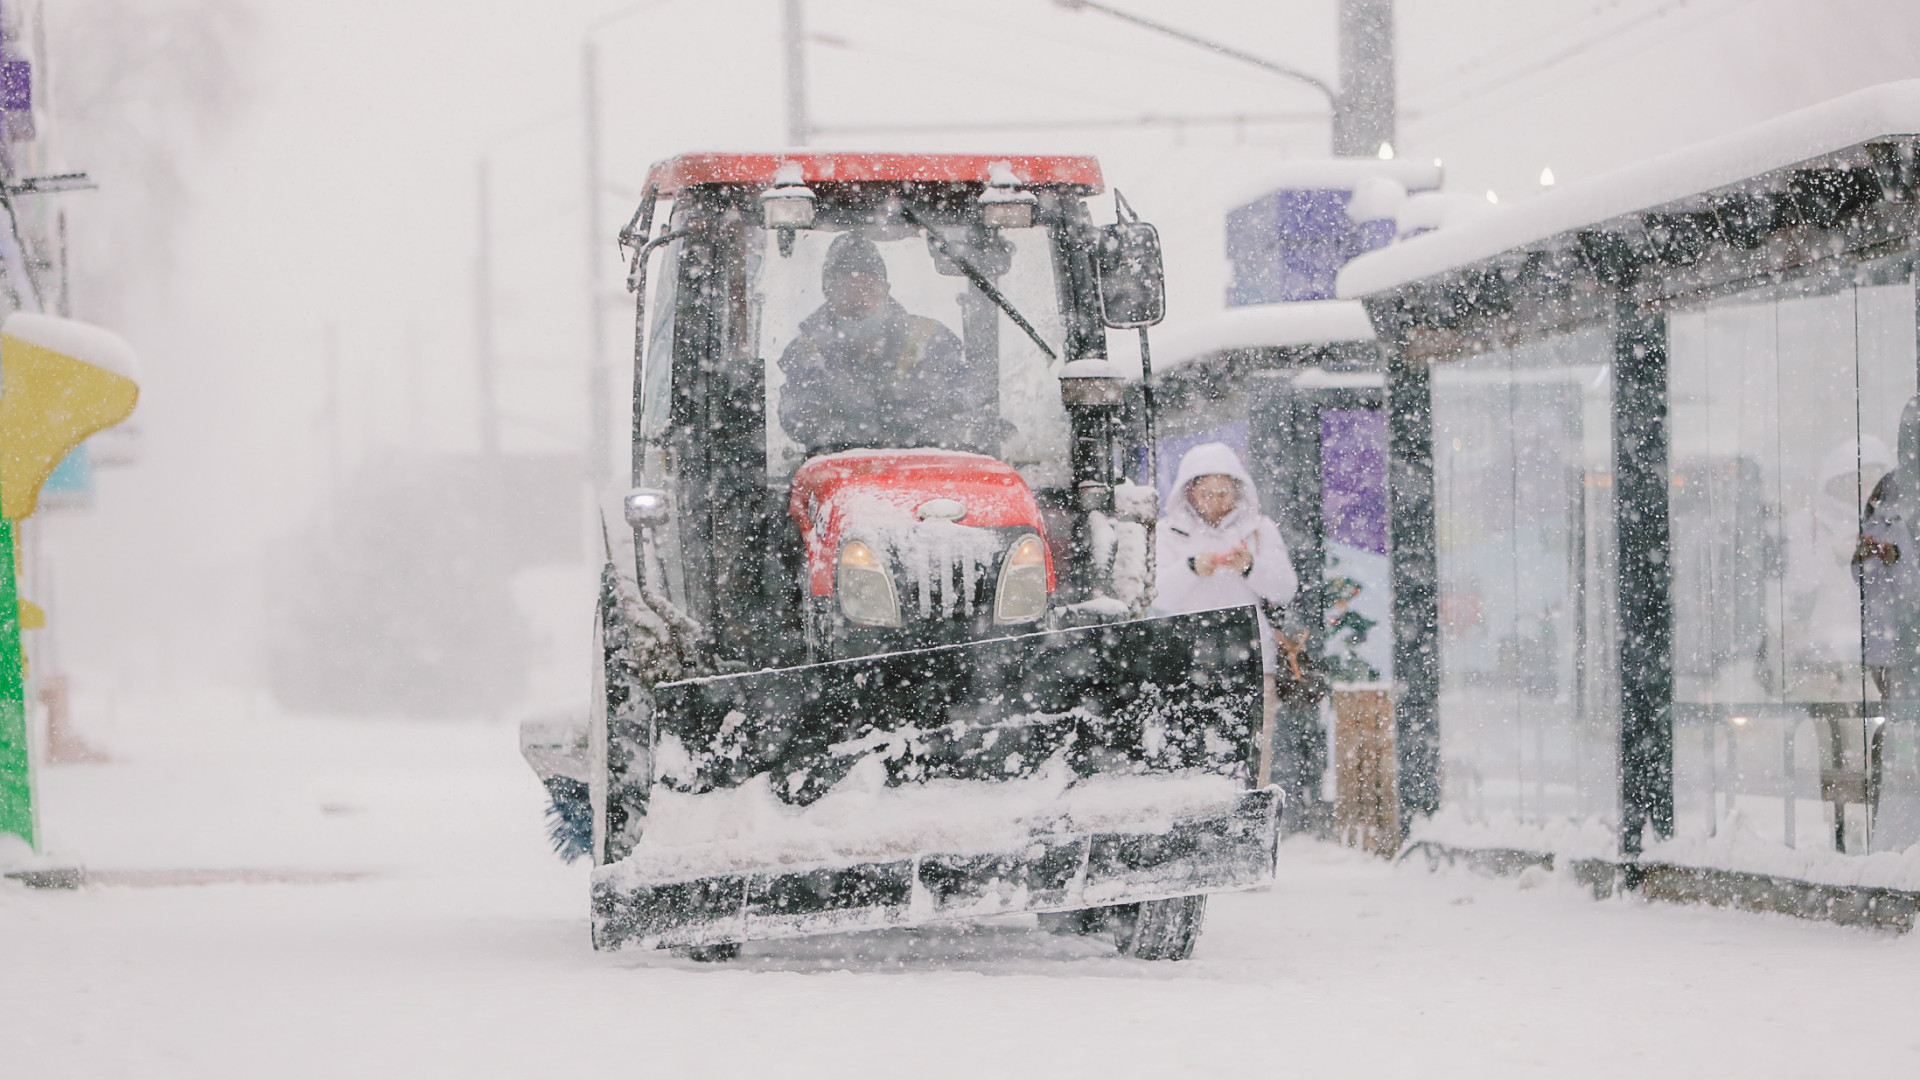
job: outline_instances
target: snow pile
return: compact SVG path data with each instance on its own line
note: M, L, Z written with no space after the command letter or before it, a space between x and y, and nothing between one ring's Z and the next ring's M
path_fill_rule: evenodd
M1334 300L1269 303L1230 308L1198 319L1173 324L1153 337L1156 369L1164 372L1205 356L1232 349L1304 346L1346 341L1372 341L1376 337L1363 306L1357 301Z
M1473 224L1450 227L1358 257L1341 271L1337 281L1338 295L1347 298L1372 295L1577 228L1603 222L1620 215L1647 210L1851 147L1881 136L1920 133L1920 79L1871 87L1740 131L1587 180L1559 186L1542 195L1488 215Z
M1140 485L1124 479L1113 486L1115 516L1121 520L1145 523L1157 522L1159 514L1157 489L1149 485Z
M1777 840L1762 838L1744 825L1737 810L1723 819L1717 836L1709 838L1676 838L1647 845L1642 859L1686 866L1760 874L1823 885L1920 890L1920 844L1901 852L1878 852L1867 854L1844 854L1827 849L1787 848Z
M1482 820L1469 820L1458 806L1446 806L1429 818L1416 818L1409 832L1409 842L1425 841L1463 849L1507 849L1551 854L1564 859L1612 859L1618 856L1617 838L1612 824L1591 818L1577 820L1560 816L1544 822L1523 821L1509 811L1495 813Z
M36 858L35 853L24 839L11 833L0 833L0 870L9 870L28 867Z
M1107 358L1082 358L1062 364L1058 378L1065 379L1095 378L1106 379L1125 379L1125 372L1116 364Z
M995 783L946 779L888 788L882 756L868 755L822 798L803 808L781 801L764 773L739 786L692 795L656 786L641 841L628 859L595 872L622 889L772 868L795 870L860 861L909 858L919 853L985 854L1020 850L1038 836L1080 835L1090 832L1163 832L1177 820L1229 813L1245 790L1238 780L1215 774L1105 775L1079 780L1059 758L1031 778Z
M1415 235L1439 228L1460 225L1499 211L1499 207L1483 198L1462 192L1431 191L1413 194L1402 203L1394 214L1398 239L1403 241Z
M1354 191L1370 180L1387 179L1409 193L1437 189L1442 181L1442 170L1439 164L1408 159L1340 158L1289 160L1252 174L1225 193L1224 202L1228 207L1241 207L1278 191L1304 191L1309 190Z
M1345 209L1346 214L1353 223L1360 224L1377 220L1394 219L1409 197L1406 187L1389 177L1372 177L1359 183L1354 189Z
M100 327L70 319L18 310L7 316L0 326L0 334L64 355L129 378L135 377L137 366L136 356L131 346L117 334Z
M1864 855L1839 853L1826 849L1794 849L1749 830L1736 810L1723 820L1717 837L1683 837L1646 844L1641 860L1697 868L1759 874L1815 884L1920 890L1920 844L1901 852L1878 852ZM1429 819L1417 819L1410 830L1410 842L1426 841L1463 849L1507 849L1551 854L1561 859L1598 859L1613 861L1620 858L1614 824L1599 820L1557 818L1544 823L1523 822L1507 811L1480 821L1469 821L1457 807L1446 807Z
M1110 599L1128 613L1136 614L1145 610L1152 598L1150 591L1149 526L1136 521L1114 518L1099 512L1089 514L1089 539L1096 577L1106 583L1111 596L1082 602L1072 606L1089 614L1105 614L1114 610L1111 605L1101 605L1102 600ZM1121 500L1121 488L1131 489L1126 496L1133 510L1153 509L1157 514L1157 496L1152 489L1126 483L1116 486L1116 504ZM1146 498L1155 499L1155 504L1149 508L1139 494L1146 491Z

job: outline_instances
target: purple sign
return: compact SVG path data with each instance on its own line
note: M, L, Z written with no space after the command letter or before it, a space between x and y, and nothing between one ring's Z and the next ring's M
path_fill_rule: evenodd
M1364 408L1322 410L1321 417L1321 477L1325 536L1381 556L1387 552L1386 420L1383 410Z
M24 111L32 108L32 73L31 64L28 60L9 59L0 62L0 108L9 111Z
M1229 212L1226 219L1227 253L1231 270L1228 306L1294 301L1335 299L1335 279L1340 269L1357 255L1387 245L1394 237L1394 223L1390 219L1355 223L1347 212L1351 191L1337 190L1278 190Z

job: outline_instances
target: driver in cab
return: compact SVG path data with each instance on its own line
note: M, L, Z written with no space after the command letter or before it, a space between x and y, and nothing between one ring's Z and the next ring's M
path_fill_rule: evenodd
M930 447L993 453L988 434L995 430L997 371L991 362L970 368L957 335L935 320L911 314L892 296L886 264L877 246L859 233L837 235L828 248L822 271L823 306L804 319L778 362L785 379L778 410L779 421L789 435L812 455L849 449Z

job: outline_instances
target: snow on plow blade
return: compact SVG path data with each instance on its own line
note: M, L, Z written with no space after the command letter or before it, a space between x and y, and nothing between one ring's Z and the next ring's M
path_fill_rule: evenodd
M1062 911L1257 886L1272 881L1278 793L1248 789L1260 720L1260 675L1254 615L1248 608L996 639L933 649L665 684L652 691L652 782L634 843L614 848L593 876L593 926L597 947L699 945L903 925L1024 911Z

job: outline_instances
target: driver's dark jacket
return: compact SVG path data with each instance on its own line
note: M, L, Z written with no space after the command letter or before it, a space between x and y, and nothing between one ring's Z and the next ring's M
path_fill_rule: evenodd
M935 447L993 453L990 436L996 429L997 370L990 362L969 368L959 339L938 321L911 314L891 297L878 324L848 332L824 305L805 319L778 363L785 377L777 417L789 436L813 454L855 448Z

